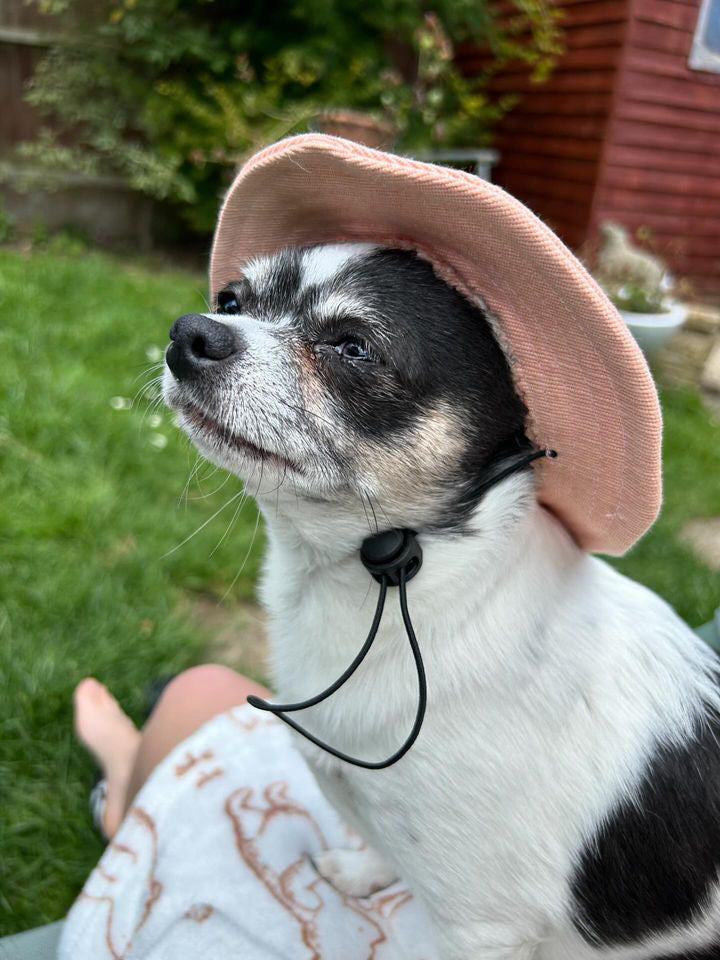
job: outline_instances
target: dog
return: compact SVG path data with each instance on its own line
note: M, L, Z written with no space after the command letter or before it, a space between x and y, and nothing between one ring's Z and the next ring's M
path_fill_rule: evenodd
M215 293L214 312L183 316L173 327L164 384L164 398L203 457L242 478L263 512L269 540L260 597L269 614L271 677L279 700L300 700L328 686L352 661L369 629L378 589L360 561L359 549L366 536L391 527L415 530L424 553L423 568L407 587L408 603L428 674L428 708L418 740L403 759L384 771L352 768L298 737L298 743L331 801L369 843L363 851L329 850L315 862L321 874L345 894L362 897L402 877L428 910L442 960L709 960L720 957L720 774L718 666L715 656L657 595L580 549L560 521L538 502L532 466L482 493L483 479L531 445L526 434L527 413L488 312L449 286L423 257L411 251L357 243L290 249L246 263L234 281ZM364 759L381 760L404 742L416 711L417 681L396 598L391 589L375 645L362 666L334 696L301 715L314 735Z

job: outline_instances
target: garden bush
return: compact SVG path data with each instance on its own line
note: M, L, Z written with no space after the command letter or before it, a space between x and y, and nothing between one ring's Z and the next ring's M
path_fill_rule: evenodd
M44 10L61 18L66 33L39 64L29 90L29 100L50 119L38 140L22 145L23 156L34 163L82 171L120 174L132 187L177 206L194 229L208 232L216 216L218 197L240 160L258 147L286 134L311 129L319 114L331 108L355 109L389 123L398 135L398 148L486 144L493 124L512 104L507 95L492 99L487 92L488 77L503 63L520 60L539 81L550 71L558 44L556 17L547 0L511 0L500 18L486 0L437 0L431 13L417 0L304 0L293 4L254 0L240 6L227 0L104 0L90 7L84 0L36 0ZM479 77L465 78L453 63L453 42L478 42L488 53L488 67Z

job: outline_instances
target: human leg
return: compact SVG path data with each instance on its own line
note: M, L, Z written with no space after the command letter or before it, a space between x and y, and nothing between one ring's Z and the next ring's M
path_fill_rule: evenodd
M103 824L105 835L112 838L137 793L160 761L178 744L214 716L244 702L249 693L268 698L269 692L254 681L226 667L218 665L203 665L188 670L174 678L165 689L143 730L139 731L106 688L96 680L88 678L79 683L74 693L75 727L78 738L95 756L108 783Z

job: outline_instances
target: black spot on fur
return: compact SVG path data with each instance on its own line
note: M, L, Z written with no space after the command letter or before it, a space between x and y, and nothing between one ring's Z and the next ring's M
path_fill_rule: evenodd
M720 722L716 714L708 714L699 725L694 738L682 746L658 744L635 794L620 804L584 850L571 887L576 906L575 924L587 941L599 945L627 944L696 919L708 905L717 882L720 857ZM714 946L710 952L684 954L685 960L720 960L718 949Z

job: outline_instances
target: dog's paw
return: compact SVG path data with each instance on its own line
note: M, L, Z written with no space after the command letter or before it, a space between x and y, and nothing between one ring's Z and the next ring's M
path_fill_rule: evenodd
M314 857L315 866L321 876L341 893L355 897L365 897L388 886L397 879L395 872L384 863L380 856L367 847L365 850L339 849L324 852Z

